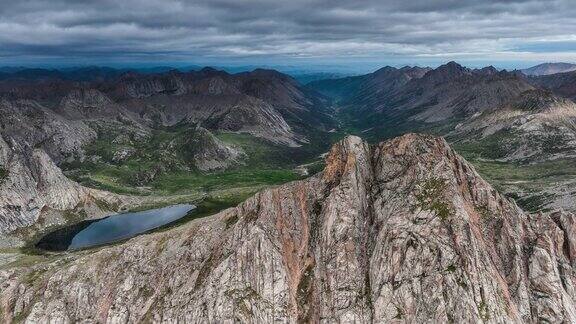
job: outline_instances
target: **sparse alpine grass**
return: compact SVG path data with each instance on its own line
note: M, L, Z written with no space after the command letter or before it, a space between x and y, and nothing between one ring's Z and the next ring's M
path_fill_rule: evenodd
M432 212L443 221L448 219L453 214L453 210L450 204L446 199L445 194L447 187L447 181L444 179L435 177L431 177L421 182L418 187L415 197L417 202L415 206L421 210Z

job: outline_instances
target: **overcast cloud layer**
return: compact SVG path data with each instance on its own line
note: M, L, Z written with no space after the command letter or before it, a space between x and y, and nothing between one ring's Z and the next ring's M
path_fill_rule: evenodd
M329 63L360 62L432 64L449 60L469 62L507 62L576 61L576 6L573 0L536 1L524 0L398 0L199 0L195 1L157 0L24 0L16 1L0 0L0 65L33 62L40 63L105 62L174 62L207 63L230 62L278 64L304 62Z

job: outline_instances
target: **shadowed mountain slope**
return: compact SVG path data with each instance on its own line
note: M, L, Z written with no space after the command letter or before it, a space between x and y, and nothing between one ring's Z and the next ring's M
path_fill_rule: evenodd
M576 102L576 70L571 72L559 73L555 74L538 76L528 78L528 81L536 86L550 90L557 94L570 99Z

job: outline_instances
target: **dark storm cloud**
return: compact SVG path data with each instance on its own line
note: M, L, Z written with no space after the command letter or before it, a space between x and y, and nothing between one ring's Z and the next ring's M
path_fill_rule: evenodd
M564 46L552 46L556 43L571 43L576 41L576 10L572 0L533 1L527 0L488 1L448 0L385 1L381 0L290 0L286 1L266 0L200 0L196 1L158 0L102 0L98 1L74 0L38 0L14 1L0 0L0 59L48 58L149 58L198 59L209 58L270 57L280 59L289 58L388 57L401 56L414 58L437 57L461 58L483 56L498 58L515 57L527 59L544 57L547 53L561 59L576 59L576 55ZM539 44L534 52L523 44ZM546 44L552 44L547 52Z

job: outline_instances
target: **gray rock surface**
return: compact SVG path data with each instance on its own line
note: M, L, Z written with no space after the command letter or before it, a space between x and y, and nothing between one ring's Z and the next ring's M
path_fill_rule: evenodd
M461 142L478 142L487 141L494 137L500 140L499 144L502 154L496 158L502 161L525 162L539 162L565 158L576 158L576 104L570 100L555 96L551 92L540 90L531 90L524 93L504 105L480 113L457 126L455 130L448 134L448 138Z
M333 147L327 158L326 170L308 179L262 191L239 206L167 231L137 237L123 244L96 250L63 255L27 268L0 270L0 313L8 324L15 318L31 323L70 322L96 323L155 322L341 322L377 323L396 322L480 322L503 323L576 321L576 298L574 268L576 264L576 218L570 213L528 215L500 195L440 138L409 134L372 147L356 137L349 137Z
M55 163L67 156L80 153L82 146L94 139L96 135L91 129L81 122L67 120L33 101L19 100L15 101L1 100L0 105L0 125L0 166L5 173L0 184L0 233L5 233L20 227L31 225L37 220L43 208L70 209L77 205L87 191L65 177Z

